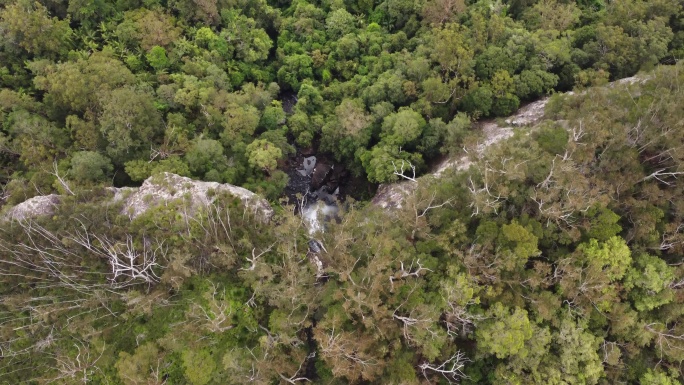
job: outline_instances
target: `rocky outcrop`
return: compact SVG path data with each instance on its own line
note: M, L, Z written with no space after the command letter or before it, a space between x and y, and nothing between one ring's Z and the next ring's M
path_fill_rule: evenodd
M207 182L195 180L170 173L162 173L144 181L141 187L136 189L128 188L115 192L115 198L120 195L119 199L125 199L122 212L134 218L152 208L174 200L187 199L192 209L212 203L217 193L225 192L240 199L246 207L264 219L269 221L273 214L273 210L268 202L249 190L228 184L222 184L215 182Z
M8 210L4 216L5 219L14 220L18 220L20 221L29 218L41 216L45 216L53 214L57 205L60 204L61 196L56 194L51 194L44 196L37 196L20 203Z
M398 209L402 207L404 202L404 198L410 193L415 190L417 186L417 182L409 181L401 181L396 183L384 183L379 186L371 202L373 204L385 209Z
M435 167L432 173L418 179L418 181L425 177L439 177L448 170L464 171L485 152L487 148L512 136L516 127L533 127L544 117L544 110L549 98L545 98L529 104L518 110L516 114L504 120L505 125L501 125L493 120L484 121L477 124L481 135L477 145L470 149L465 155L446 159ZM384 208L401 208L405 196L417 187L417 182L404 180L395 183L380 185L371 203Z
M111 202L123 202L122 214L127 215L132 219L137 217L150 209L172 201L186 200L190 214L194 209L211 204L218 193L224 192L234 196L242 201L246 208L252 211L266 222L273 216L273 210L267 201L247 189L227 184L199 181L169 173L163 173L149 178L138 188L109 188L114 195ZM53 214L62 196L53 194L46 196L38 196L30 199L13 207L4 215L5 219L23 220L23 219Z
M545 108L549 101L549 96L528 104L519 109L515 114L503 120L504 124L500 124L501 120L488 120L477 123L476 128L481 134L477 145L469 149L465 155L448 158L440 163L428 174L417 179L418 183L426 177L441 177L443 173L449 170L463 171L468 169L475 161L481 157L489 147L514 135L516 129L531 131L541 123L544 117ZM381 185L371 203L384 208L400 208L405 196L416 188L416 182L403 180L396 183ZM654 76L650 75L640 74L632 77L625 78L609 83L606 87L616 87L620 86L627 87L631 85L644 83ZM632 89L633 95L638 95L639 89ZM573 95L575 92L567 92L566 95ZM579 94L585 92L580 90Z

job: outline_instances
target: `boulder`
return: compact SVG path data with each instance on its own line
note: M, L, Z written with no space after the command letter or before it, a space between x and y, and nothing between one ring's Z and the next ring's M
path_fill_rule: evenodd
M311 184L311 190L317 190L326 184L329 175L332 169L332 166L324 163L318 163L315 167L311 176L312 177Z
M215 193L226 192L240 199L246 207L254 212L267 222L273 215L273 210L268 202L254 193L246 189L228 184L223 184L215 182L207 182L195 180L170 173L162 173L144 181L141 187L136 189L127 189L128 193L124 199L123 212L133 219L152 208L173 200L182 199L189 199L191 208L209 205L214 199Z
M52 194L44 196L37 196L20 203L8 210L3 219L16 220L20 221L29 218L41 216L45 216L53 214L57 205L61 202L61 196L56 194Z
M273 215L273 210L266 200L246 189L228 184L222 184L215 182L207 182L195 180L170 173L162 173L144 181L141 187L137 188L126 187L122 188L108 188L113 194L112 202L123 202L122 214L128 215L131 219L136 218L150 209L174 200L185 199L189 204L189 213L201 206L206 206L212 203L217 193L225 192L238 198L242 201L246 208L252 211L265 221L269 221ZM34 197L9 209L2 218L12 220L19 220L53 214L62 197L52 193L51 195Z

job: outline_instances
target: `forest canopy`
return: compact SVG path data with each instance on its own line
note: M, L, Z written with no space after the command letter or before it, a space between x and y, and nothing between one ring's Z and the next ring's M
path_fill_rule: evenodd
M673 63L684 54L683 6L679 0L581 1L547 0L474 1L452 0L321 1L211 0L54 1L6 0L0 7L0 110L3 123L0 137L2 180L13 203L36 194L60 191L55 169L77 188L100 184L133 185L160 171L244 186L276 201L285 185L283 161L296 148L325 152L369 182L392 182L398 178L373 159L410 160L422 173L433 159L461 148L462 136L451 135L454 126L463 126L462 120L511 115L521 104L549 93L602 84L649 69L660 63ZM71 177L75 154L85 151L100 154L102 167L91 178ZM213 142L211 164L198 165L196 155ZM259 152L267 142L272 151Z
M62 1L0 0L0 181L3 212L36 195L59 194L61 202L50 215L0 221L0 383L15 384L445 384L682 384L684 352L684 107L684 13L682 1L446 0L325 1L285 0L76 0ZM349 200L314 238L296 208L280 199L287 184L286 158L303 152L325 154L370 184L397 182L396 165L411 164L420 175L442 155L461 156L479 133L477 120L508 116L523 104L551 94L543 119L533 130L517 129L512 137L491 146L466 169L421 179L391 211L364 201ZM276 214L267 222L230 195L211 190L213 204L192 210L187 197L166 202L135 217L125 214L111 187L130 187L162 172L245 187L270 200ZM639 73L631 82L612 82Z

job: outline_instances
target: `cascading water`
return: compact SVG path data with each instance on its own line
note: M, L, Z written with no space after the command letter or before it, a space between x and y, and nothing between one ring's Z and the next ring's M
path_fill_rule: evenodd
M328 175L334 170L334 166L330 166L323 164L319 164L315 156L310 156L303 159L300 167L295 170L297 172L290 174L290 188L291 192L300 194L301 198L297 199L299 207L299 212L307 225L309 234L312 236L317 233L324 231L324 222L334 218L338 211L337 199L339 192L339 187L336 187L334 191L330 192L330 186L323 183L328 180Z
M331 204L322 199L305 205L301 210L301 215L307 224L309 230L309 234L313 236L316 233L324 231L324 222L335 217L339 209L336 203Z

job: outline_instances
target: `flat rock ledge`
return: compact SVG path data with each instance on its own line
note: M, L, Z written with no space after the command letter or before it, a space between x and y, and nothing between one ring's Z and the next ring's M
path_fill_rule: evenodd
M109 188L115 194L111 202L118 202L123 201L122 214L126 215L133 219L143 214L150 209L172 201L186 199L190 204L189 208L191 212L199 207L210 205L214 200L216 195L223 192L230 194L241 200L247 209L254 212L259 218L266 222L270 221L274 213L269 203L258 195L244 188L215 182L207 182L195 180L170 173L163 173L149 178L138 188ZM3 217L7 220L21 220L53 214L61 199L61 195L51 194L51 195L34 197L9 209Z

